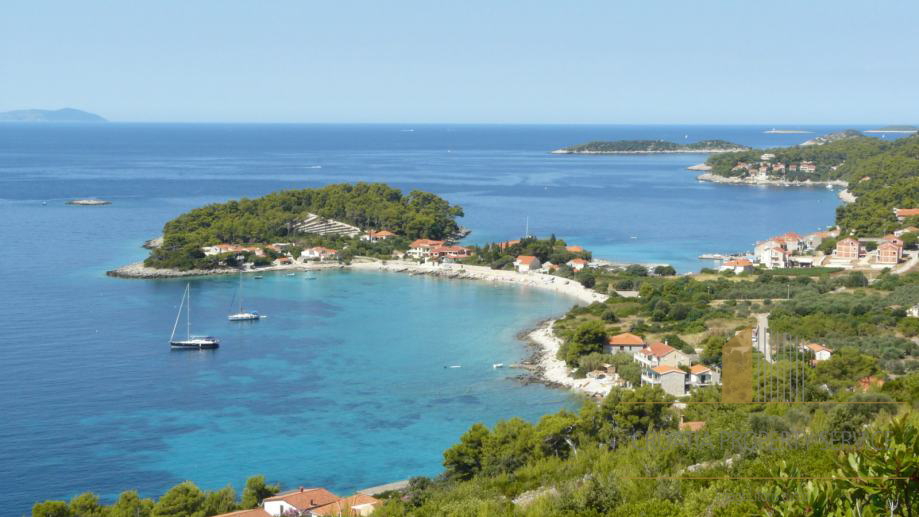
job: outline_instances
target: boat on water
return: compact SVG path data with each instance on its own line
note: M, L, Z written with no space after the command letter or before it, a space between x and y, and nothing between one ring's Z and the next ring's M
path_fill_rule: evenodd
M170 339L170 347L174 349L214 349L219 347L219 340L211 336L194 336L191 334L190 301L190 283L188 283L183 295L174 325ZM182 313L182 308L186 308L186 335L185 339L176 339L175 335Z
M504 367L504 363L495 363L491 366L495 369L502 368Z
M240 281L236 296L239 300L239 304L237 312L228 315L228 320L232 322L237 321L255 321L264 317L256 311L250 310L244 310L243 306L242 285L242 273L240 273Z

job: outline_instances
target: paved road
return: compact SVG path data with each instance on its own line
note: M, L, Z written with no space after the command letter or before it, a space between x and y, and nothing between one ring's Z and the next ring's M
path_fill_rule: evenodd
M754 344L755 348L763 354L767 362L771 363L773 362L771 346L769 342L768 319L769 313L763 314L756 314L757 326L756 338Z

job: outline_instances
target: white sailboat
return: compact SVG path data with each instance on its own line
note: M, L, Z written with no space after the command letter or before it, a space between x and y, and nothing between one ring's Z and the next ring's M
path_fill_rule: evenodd
M177 349L213 349L219 347L219 339L209 336L192 336L191 331L190 308L190 283L188 283L182 297L182 301L179 308L170 339L170 347ZM181 316L183 307L186 308L187 325L186 326L186 339L175 339L176 330Z
M256 311L247 311L243 309L242 284L242 275L240 272L240 282L238 290L239 302L239 308L237 312L228 315L228 321L252 321L261 319L263 316Z

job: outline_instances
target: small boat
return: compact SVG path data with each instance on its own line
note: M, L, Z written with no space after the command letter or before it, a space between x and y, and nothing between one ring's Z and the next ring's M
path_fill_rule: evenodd
M292 277L296 276L296 274L294 273L289 273L285 276Z
M252 278L257 279L262 279L265 278L261 275L256 275Z
M833 186L831 185L826 185L826 188L830 190L833 190Z
M188 283L181 302L170 339L170 347L174 349L214 349L219 347L219 340L211 336L195 336L191 335L190 305L190 283ZM175 339L175 333L182 313L183 305L186 309L187 321L186 332L186 339Z
M504 363L495 363L491 366L495 369L502 368L504 367Z
M228 320L232 322L235 321L253 321L261 319L263 317L256 311L247 311L243 309L242 284L242 273L240 273L240 283L237 292L239 299L239 308L237 312L228 315Z
M630 236L630 239L636 239L639 237L635 236Z
M449 366L444 366L444 368L449 368L451 369L460 368L463 366L459 365L447 365Z

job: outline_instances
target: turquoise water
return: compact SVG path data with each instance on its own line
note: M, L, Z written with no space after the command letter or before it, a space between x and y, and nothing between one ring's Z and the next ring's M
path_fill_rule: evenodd
M464 206L472 243L520 237L527 215L534 234L555 233L610 259L671 262L686 272L702 265L695 257L702 252L748 248L754 239L793 230L803 233L831 223L837 200L827 189L759 189L697 183L684 167L703 160L699 155L627 156L557 156L545 151L596 138L721 138L757 146L794 144L809 135L767 135L752 127L504 126L421 126L409 134L394 126L284 126L158 125L34 126L0 125L0 212L5 249L0 260L4 301L0 358L0 506L25 514L34 500L69 497L88 489L110 498L128 488L150 497L187 478L210 490L261 473L288 486L317 485L341 491L440 471L441 454L470 424L518 415L530 419L578 403L569 393L510 380L518 372L491 369L492 362L512 363L530 353L515 334L573 305L571 299L531 289L379 273L321 272L315 280L277 275L244 281L247 303L270 317L256 323L230 324L224 320L239 279L225 277L192 280L193 318L196 332L218 335L224 344L214 352L171 352L166 345L185 281L143 281L106 278L104 271L146 255L139 245L173 216L205 203L339 181L371 180L434 191ZM69 207L63 200L95 195L115 202L107 207Z

